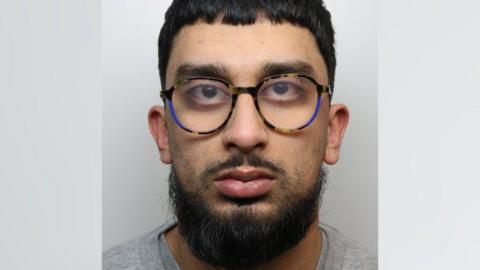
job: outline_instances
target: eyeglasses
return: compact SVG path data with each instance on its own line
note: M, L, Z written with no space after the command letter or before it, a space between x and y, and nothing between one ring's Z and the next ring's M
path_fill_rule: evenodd
M288 133L297 131L310 125L319 112L323 92L328 94L330 100L333 92L330 87L318 83L309 76L295 73L271 76L264 79L254 87L236 87L221 79L205 77L194 77L179 81L170 88L160 92L161 97L167 104L175 123L182 129L195 134L210 134L224 127L232 114L239 94L249 94L253 97L256 108L265 125L274 130Z

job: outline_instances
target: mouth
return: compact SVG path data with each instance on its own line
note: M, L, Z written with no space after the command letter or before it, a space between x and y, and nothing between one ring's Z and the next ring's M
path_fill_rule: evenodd
M275 176L268 171L251 167L239 167L232 170L229 170L222 173L215 179L214 184L215 188L222 194L227 197L237 199L249 199L261 197L268 193L273 187Z

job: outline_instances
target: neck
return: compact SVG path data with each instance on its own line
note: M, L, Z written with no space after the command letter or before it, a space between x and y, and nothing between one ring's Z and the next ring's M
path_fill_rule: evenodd
M286 269L315 269L317 265L321 253L323 241L319 227L318 216L307 231L304 238L295 246L274 258L273 260L268 263L256 267L255 270ZM188 246L178 231L178 226L176 226L168 231L165 236L170 250L173 256L181 269L211 270L218 269L200 260L191 253Z

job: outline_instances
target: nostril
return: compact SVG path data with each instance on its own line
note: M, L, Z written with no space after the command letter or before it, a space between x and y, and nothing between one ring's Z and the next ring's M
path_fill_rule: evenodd
M230 123L224 130L222 136L222 140L224 147L230 149L235 148L243 152L248 152L258 148L264 148L268 141L268 131L258 123L258 120L250 121L246 119L239 120L237 119Z
M267 143L259 141L255 143L240 143L237 141L229 141L228 143L224 145L225 149L228 151L236 152L247 153L264 149Z

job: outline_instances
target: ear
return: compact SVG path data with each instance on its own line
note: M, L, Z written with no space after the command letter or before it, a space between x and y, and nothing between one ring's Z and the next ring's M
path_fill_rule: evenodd
M148 119L150 131L157 145L160 155L162 162L169 165L172 161L170 152L169 147L167 125L165 108L160 106L155 106L150 109L148 115Z
M339 159L340 152L340 148L349 119L349 112L346 106L342 104L337 104L330 107L329 116L328 128L327 141L326 152L325 150L324 160L327 164L332 165L336 163Z

